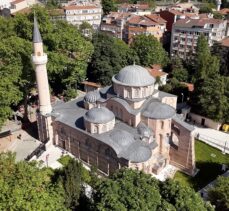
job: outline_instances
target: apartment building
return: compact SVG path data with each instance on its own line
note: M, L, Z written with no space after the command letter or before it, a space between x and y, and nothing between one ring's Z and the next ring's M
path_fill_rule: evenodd
M101 24L100 30L109 34L115 37L123 40L127 40L127 36L125 28L126 22L133 16L131 13L125 12L112 12L106 16L103 17Z
M134 36L137 35L141 34L152 35L156 37L159 41L163 42L163 37L164 33L166 30L166 21L158 15L154 14L149 14L151 15L139 16L135 16L129 19L127 23L127 30L128 38L127 42L130 43L132 42Z
M151 9L149 5L150 4L145 3L139 4L133 4L123 3L125 4L121 4L118 9L118 12L126 12L131 13L137 15L146 15L151 14Z
M94 29L98 29L99 25L100 27L101 19L102 9L100 6L92 5L70 5L70 6L63 7L66 18L67 22L68 22L74 25L79 25L83 23L83 22L87 22L92 25Z
M207 38L209 46L212 46L215 41L219 41L223 39L225 37L227 21L226 20L222 20L211 18L203 18L199 19L181 19L177 21L177 22L173 24L171 40L171 46L170 48L171 56L177 55L181 58L185 58L195 53L195 49L197 44L198 37L202 34Z

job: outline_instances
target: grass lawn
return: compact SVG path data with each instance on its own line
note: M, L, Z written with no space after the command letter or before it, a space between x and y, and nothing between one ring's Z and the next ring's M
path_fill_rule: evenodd
M187 176L187 175L181 172L177 172L175 175L174 180L176 180L187 186L193 187L196 191L200 189L216 178L218 175L222 173L221 170L221 164L225 164L229 165L229 155L223 155L220 150L218 150L198 140L196 140L195 145L196 163L196 167L200 170L196 176L194 177Z

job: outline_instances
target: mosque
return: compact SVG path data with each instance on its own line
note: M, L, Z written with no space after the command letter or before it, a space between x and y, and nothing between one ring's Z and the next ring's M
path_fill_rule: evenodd
M33 42L34 51L32 55L32 60L35 69L37 85L39 97L39 110L37 114L37 118L39 138L48 147L52 144L56 145L70 152L79 160L90 167L93 166L97 167L99 171L105 175L109 175L122 167L126 167L143 171L149 174L159 174L161 170L169 164L175 166L184 172L190 175L194 175L195 169L194 136L194 128L183 121L178 117L175 110L177 101L177 97L168 93L162 92L154 88L155 80L144 67L133 65L127 66L120 70L120 72L112 77L112 86L102 88L98 90L88 92L83 96L68 102L58 101L51 105L46 65L48 60L47 55L43 51L43 45L36 18L34 19Z

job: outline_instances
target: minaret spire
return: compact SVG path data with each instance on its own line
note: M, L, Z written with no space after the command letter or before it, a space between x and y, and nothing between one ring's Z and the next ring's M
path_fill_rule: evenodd
M42 43L42 40L38 25L37 20L35 14L34 15L34 21L33 36L33 43Z

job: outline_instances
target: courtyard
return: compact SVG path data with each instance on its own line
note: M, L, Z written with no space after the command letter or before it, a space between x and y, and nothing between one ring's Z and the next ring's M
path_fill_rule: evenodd
M225 164L229 166L229 156L228 154L224 154L219 150L212 147L196 139L195 144L196 166L199 170L195 177L191 177L181 172L177 171L173 179L178 181L184 185L187 186L194 188L197 191L205 186L210 182L217 178L217 176L223 173L222 170L222 164Z

